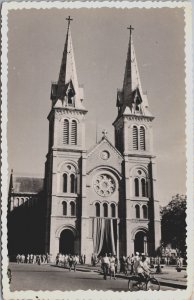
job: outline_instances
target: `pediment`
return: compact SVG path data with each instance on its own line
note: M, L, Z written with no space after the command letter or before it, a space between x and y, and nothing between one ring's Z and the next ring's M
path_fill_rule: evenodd
M89 171L97 167L104 166L109 166L121 172L121 167L123 159L123 157L119 151L115 148L107 138L104 138L90 150L87 155L87 171Z

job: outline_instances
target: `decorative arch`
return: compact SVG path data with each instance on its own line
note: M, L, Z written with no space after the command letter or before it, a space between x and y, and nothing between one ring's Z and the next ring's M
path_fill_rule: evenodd
M60 235L63 230L68 229L71 231L72 231L72 232L74 236L74 238L77 238L78 236L78 232L74 226L70 225L63 225L58 228L57 229L55 232L55 236L56 238L60 238Z
M69 164L70 165L71 165L75 168L75 172L78 172L78 166L76 162L71 160L67 160L69 161L62 161L62 162L58 164L57 169L58 172L63 172L65 170L64 167Z
M87 173L88 175L92 173L96 173L95 172L97 173L99 170L103 172L106 172L111 175L111 174L115 176L116 177L118 181L122 179L122 174L117 170L113 167L107 166L105 167L104 165L100 165L98 166L93 168L89 171Z
M137 166L138 165L134 166L131 168L130 167L129 173L130 171L130 176L135 176L135 171L140 170L143 172L144 172L146 178L150 178L149 177L148 169L143 165L139 165Z
M148 234L148 228L147 228L143 226L139 226L135 228L134 228L131 233L132 240L136 239L135 238L135 235L139 232L141 231L145 233L146 234Z

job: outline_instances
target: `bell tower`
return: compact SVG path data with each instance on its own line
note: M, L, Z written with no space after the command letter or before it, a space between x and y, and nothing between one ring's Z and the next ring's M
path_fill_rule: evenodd
M152 124L154 119L148 108L148 102L147 95L143 94L132 37L132 32L134 28L130 25L129 30L129 43L123 83L123 88L117 91L117 102L118 114L116 119L113 124L115 131L115 145L124 157L123 172L125 179L125 201L121 202L122 209L126 214L121 223L122 232L126 232L123 235L123 245L126 245L126 255L137 251L142 252L153 253L160 243L160 225L159 204L157 195L156 178L156 164L153 152Z
M83 105L83 89L79 86L78 81L73 48L70 27L72 19L68 16L67 20L68 24L58 81L52 84L51 89L51 109L48 116L49 126L49 141L47 159L45 167L45 184L47 208L46 211L46 251L52 254L54 259L57 253L80 253L80 242L81 214L82 200L82 170L83 158L86 154L85 143L85 116L87 112ZM70 241L68 246L67 238Z

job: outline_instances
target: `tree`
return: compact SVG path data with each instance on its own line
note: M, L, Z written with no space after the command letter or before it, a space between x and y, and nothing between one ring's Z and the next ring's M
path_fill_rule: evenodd
M161 220L162 242L165 247L167 244L171 244L172 248L177 248L182 254L186 252L186 196L177 194L177 195L172 197L172 199L168 204L167 206L161 208Z

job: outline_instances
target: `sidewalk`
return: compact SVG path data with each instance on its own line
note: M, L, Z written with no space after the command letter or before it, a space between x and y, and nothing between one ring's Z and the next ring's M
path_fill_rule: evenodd
M169 266L165 267L162 270L163 273L159 274L155 274L155 276L159 281L161 286L166 286L175 288L180 289L186 289L187 287L187 278L183 277L186 276L186 271L184 270L180 272L177 272L175 266L173 266L167 267ZM100 266L83 265L79 265L78 263L76 270L78 271L87 272L94 272L99 273L102 271L101 270ZM116 276L118 278L122 278L127 280L129 276L127 276L123 274L117 273ZM61 266L57 266L55 267L59 267ZM62 265L61 268L63 268Z

